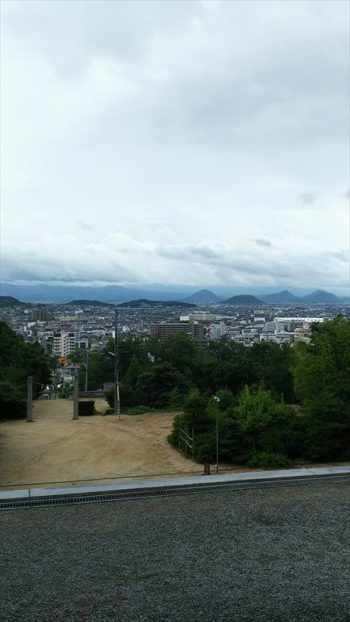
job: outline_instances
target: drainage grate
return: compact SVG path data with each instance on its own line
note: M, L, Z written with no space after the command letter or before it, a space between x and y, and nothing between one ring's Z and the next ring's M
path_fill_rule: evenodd
M299 478L292 478L280 480L264 480L244 482L215 483L211 484L198 484L194 486L188 486L169 488L160 488L110 493L106 494L99 493L78 495L71 494L60 497L32 498L16 501L0 502L0 511L33 508L47 507L65 505L63 506L118 501L128 501L149 499L182 495L201 494L206 493L249 490L268 488L313 485L328 483L350 482L350 474L334 475L314 476Z

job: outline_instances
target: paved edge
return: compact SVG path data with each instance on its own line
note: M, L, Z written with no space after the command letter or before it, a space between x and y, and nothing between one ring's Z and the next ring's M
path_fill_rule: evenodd
M327 478L327 476L350 475L350 465L341 467L321 467L252 472L215 474L207 476L200 475L148 480L136 480L132 482L76 486L72 486L53 488L31 488L19 490L0 491L0 502L34 499L77 496L82 495L106 494L118 492L136 491L193 486L215 484L267 481L310 478Z

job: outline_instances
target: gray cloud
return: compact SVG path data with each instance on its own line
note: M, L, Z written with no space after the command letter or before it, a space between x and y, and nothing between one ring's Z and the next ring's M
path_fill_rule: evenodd
M270 240L266 238L254 238L253 241L257 244L261 246L270 247L272 246L272 244Z
M77 223L76 223L79 228L83 230L90 231L93 229L93 225L90 224L82 221L77 221Z
M125 253L126 240L119 239L115 236L107 236L98 244L88 245L76 239L74 256L65 252L65 243L60 247L61 255L57 255L57 248L53 247L49 240L38 249L34 243L22 247L18 244L6 248L4 253L6 268L3 272L4 280L9 281L92 282L110 283L121 282L159 282L159 277L165 274L172 275L168 282L227 284L247 286L248 285L304 287L331 286L337 279L337 288L343 288L346 292L347 280L346 267L347 253L343 248L336 251L303 251L296 254L292 248L275 247L267 253L264 246L258 245L253 254L248 243L244 246L216 243L208 244L204 247L192 245L149 246L147 242L141 244L130 239L129 244L133 249L133 253Z
M319 195L315 192L305 192L301 194L300 194L298 198L299 201L307 205L311 205L315 203L318 196Z
M243 285L258 281L269 285L307 281L335 287L344 282L344 264L336 252L347 247L348 202L341 192L349 186L348 4L341 1L252 2L115 2L7 1L3 2L2 89L3 133L2 200L4 245L2 270L7 279L60 279L106 281L184 281L199 283L234 281Z

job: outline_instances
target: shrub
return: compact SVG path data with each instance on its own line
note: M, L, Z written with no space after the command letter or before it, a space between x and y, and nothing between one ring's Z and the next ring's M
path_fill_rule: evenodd
M287 468L292 466L292 462L286 454L281 453L277 453L258 451L253 450L247 453L245 457L245 464L252 468Z
M12 419L15 418L26 418L26 402L23 398L19 387L5 380L0 381L0 418Z
M216 459L216 439L215 435L209 432L202 434L196 438L195 442L194 451L194 456L197 461L201 463L208 462L214 462Z
M79 401L79 408L78 410L79 416L90 416L95 414L95 404L94 400L88 400L86 401Z
M174 446L178 446L179 442L179 429L181 426L181 418L182 414L177 414L174 419L173 424L172 430L170 433L167 437L168 442Z
M114 389L110 389L104 393L104 396L110 407L111 408L115 407L114 406L114 397L115 393Z
M140 405L140 406L131 407L129 408L125 408L123 411L124 414L129 415L140 415L148 413L157 412L157 409L147 406Z

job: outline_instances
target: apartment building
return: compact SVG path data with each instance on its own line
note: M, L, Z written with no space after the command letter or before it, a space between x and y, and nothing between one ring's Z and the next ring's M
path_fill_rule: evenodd
M151 336L166 337L178 333L184 333L190 336L194 341L199 342L204 341L204 331L203 326L201 323L190 321L181 321L183 322L163 323L151 324Z
M75 350L77 346L76 338L76 334L72 332L64 332L55 332L53 340L53 349L52 351L54 356L61 356L65 357Z

